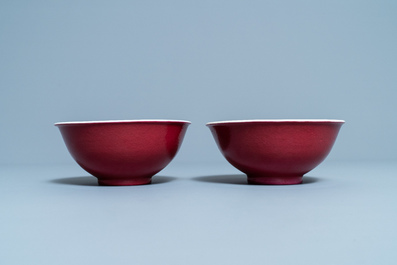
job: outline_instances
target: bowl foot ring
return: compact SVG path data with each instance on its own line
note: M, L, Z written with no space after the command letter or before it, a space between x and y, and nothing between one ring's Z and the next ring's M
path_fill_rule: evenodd
M142 185L146 185L151 183L151 177L149 178L143 178L123 179L98 179L98 185L101 186L131 186Z
M262 185L290 185L301 184L302 182L303 175L247 175L247 180L249 184Z

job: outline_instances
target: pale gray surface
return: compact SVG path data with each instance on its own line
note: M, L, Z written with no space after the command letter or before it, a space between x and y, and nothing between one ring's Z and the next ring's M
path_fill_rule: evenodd
M320 264L324 265L339 264L395 264L397 240L396 222L397 218L397 165L389 163L325 163L310 173L302 185L286 186L254 186L245 184L245 177L226 163L216 164L172 164L155 178L152 185L129 187L97 187L95 180L77 166L65 167L0 167L0 218L2 225L0 229L0 263L9 265L32 264L48 265L93 264L198 264Z
M347 121L329 160L397 160L395 136L397 132L396 122L397 74L397 1L381 0L297 1L293 0L271 1L151 1L104 1L98 0L76 1L0 1L0 164L43 164L74 163L66 152L59 134L52 124L57 121L149 118L185 119L193 122L177 159L181 162L210 161L223 161L204 123L216 120L266 118L320 118L343 119Z

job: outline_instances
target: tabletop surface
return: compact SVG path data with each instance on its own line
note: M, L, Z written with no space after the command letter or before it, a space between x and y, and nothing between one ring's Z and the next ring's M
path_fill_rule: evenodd
M120 187L106 187L97 185L96 179L75 165L61 166L0 166L0 264L58 264L232 264L394 264L397 256L397 163L376 162L326 162L305 176L303 184L286 186L271 186L247 185L245 176L225 162L224 164L171 164L154 178L151 185Z

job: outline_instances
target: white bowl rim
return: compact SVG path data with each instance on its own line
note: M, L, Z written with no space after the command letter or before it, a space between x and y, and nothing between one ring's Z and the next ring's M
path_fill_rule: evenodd
M191 122L190 121L182 120L177 120L157 119L138 119L134 120L111 120L91 121L78 121L62 122L58 122L54 124L56 126L63 125L92 124L99 124L118 123L145 123L182 123L191 124Z
M330 119L254 119L250 120L236 120L220 121L210 122L206 124L208 126L222 124L244 123L260 123L264 122L269 123L267 122L275 123L290 122L295 123L303 123L312 122L316 123L320 122L329 123L345 123L345 121L344 120Z

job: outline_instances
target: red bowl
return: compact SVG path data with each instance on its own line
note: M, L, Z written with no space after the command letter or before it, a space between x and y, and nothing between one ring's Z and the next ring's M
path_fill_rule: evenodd
M230 121L212 122L207 124L212 133L221 152L229 163L241 171L247 174L248 182L254 184L272 184L276 185L295 184L301 183L303 175L313 169L323 161L329 153L335 141L339 131L344 122L343 120L245 120L243 121Z
M132 120L128 121L101 121L79 122L63 122L54 124L59 128L68 150L77 163L85 170L97 178L100 185L136 185L149 184L153 175L157 173L170 163L176 154L181 144L188 126L190 122L185 121L163 120Z

